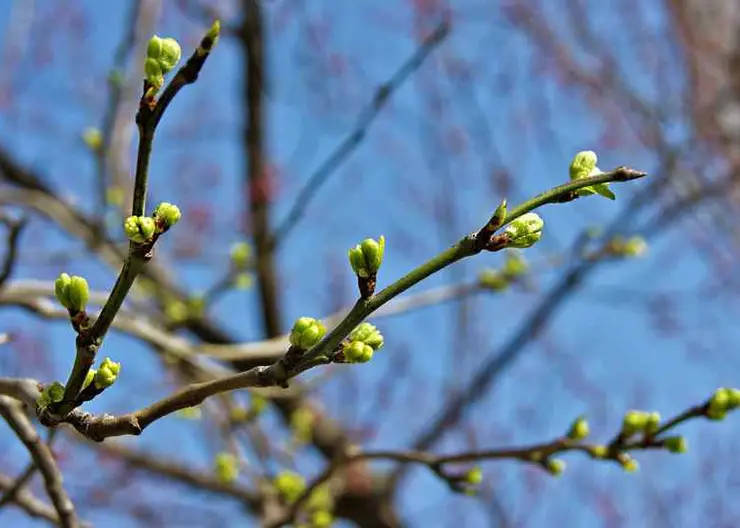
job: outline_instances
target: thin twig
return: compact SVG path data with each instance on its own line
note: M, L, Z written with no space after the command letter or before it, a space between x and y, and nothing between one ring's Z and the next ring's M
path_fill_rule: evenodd
M29 490L25 489L19 491L13 499L12 503L23 510L31 517L45 520L57 527L60 523L59 517L54 508L45 503L34 495ZM14 479L8 476L0 474L0 491L9 491L14 483Z
M65 386L63 400L57 404L50 405L45 411L44 423L53 423L76 407L77 399L87 374L94 363L96 354L104 338L135 280L151 257L156 236L150 243L139 244L132 241L121 271L107 301L90 329L80 334L77 339L75 360ZM209 32L201 41L198 47L184 66L180 68L164 90L158 101L154 104L151 98L150 91L151 86L145 81L144 90L136 120L140 134L140 139L137 159L132 208L132 216L140 216L144 214L148 182L149 159L156 128L164 113L178 92L186 85L195 82L199 73L209 56L216 37Z
M93 151L95 155L99 222L103 225L108 202L108 190L111 179L110 168L113 164L114 157L122 155L116 147L120 147L120 138L116 135L122 135L128 124L128 114L124 111L124 107L131 102L129 97L130 87L124 78L123 72L127 60L134 50L141 47L142 43L137 43L137 39L140 35L138 30L142 23L147 25L148 12L152 10L146 2L138 1L131 3L125 32L115 51L111 72L111 76L108 81L108 99L101 126L102 144Z
M102 441L110 436L139 435L148 426L157 420L183 409L199 405L207 398L225 392L254 387L267 387L284 386L287 380L315 366L328 362L324 360L307 361L288 372L282 359L272 365L255 367L247 371L211 381L191 384L148 406L131 413L117 417L109 415L95 416L79 409L73 410L61 420L71 424L84 436L95 441Z
M339 324L318 344L301 356L297 362L293 361L288 354L271 365L254 367L244 372L218 379L189 385L143 409L118 417L107 415L97 417L78 409L72 412L59 416L55 422L48 421L49 426L63 421L71 424L86 437L100 442L109 436L130 435L139 435L148 425L161 418L182 409L200 404L207 398L222 392L253 387L287 386L290 379L316 366L333 362L333 353L350 332L364 319L396 296L433 274L457 261L480 252L476 245L476 234L465 236L451 248L432 258L369 299L360 299ZM503 225L540 205L562 201L566 196L569 201L576 198L575 191L599 183L630 180L645 175L636 171L620 168L615 171L573 181L537 196L513 209Z
M0 212L0 223L4 224L8 230L7 237L7 247L3 263L0 269L0 291L2 290L13 271L17 258L20 234L26 223L26 219L14 220L5 214Z
M35 463L31 462L26 468L14 481L10 487L6 489L0 498L0 509L14 502L15 498L31 479L35 473L37 468Z
M628 440L619 434L608 446L573 440L566 436L558 437L550 441L522 447L474 450L448 455L439 455L419 450L398 451L394 450L356 451L332 462L316 477L308 484L301 494L290 506L284 517L269 525L269 528L276 528L295 522L301 511L317 488L325 484L342 468L362 460L388 460L406 464L424 464L453 489L460 491L465 488L459 485L465 482L465 473L449 471L444 467L451 464L475 463L490 460L510 459L537 465L547 470L547 464L553 455L571 452L580 452L594 459L611 461L624 465L624 461L629 459L627 453L631 451L657 449L665 449L665 439L659 437L691 419L707 416L708 402L690 408L669 420L653 433Z
M65 528L77 528L79 525L73 504L63 486L61 473L57 466L52 453L48 446L43 442L22 409L21 405L16 401L6 396L0 396L0 413L24 445L29 452L43 477L48 495L58 515L61 526Z
M187 467L180 462L160 456L154 456L141 451L132 449L115 442L92 445L88 442L84 442L88 447L92 447L102 454L120 459L123 463L137 470L161 477L190 486L194 489L205 490L234 498L256 511L259 507L260 501L258 494L236 483L221 482L217 477L199 469Z
M30 378L18 378L0 377L0 395L7 396L24 403L31 408L35 408L37 399L41 394L38 381Z
M37 469L36 463L32 461L22 473L16 479L14 483L0 498L0 509L9 503L13 501L16 496L31 479L35 473ZM57 433L57 429L50 429L46 443L50 448Z
M474 234L462 238L458 243L419 266L369 299L360 299L345 317L343 321L326 336L321 342L306 353L306 359L311 360L323 356L328 356L355 327L373 312L392 299L435 273L460 260L471 256L481 251ZM526 213L547 204L573 200L577 198L576 191L585 187L610 182L624 182L644 177L647 173L620 167L615 170L590 177L574 180L554 188L524 202L510 211L501 226L505 226Z
M367 317L371 320L375 320L400 314L408 313L415 310L437 305L479 292L482 288L476 283L462 283L442 286L414 294L396 297ZM212 344L202 344L195 347L192 352L219 359L232 361L248 359L253 360L262 359L267 364L281 357L289 345L287 334L277 338L255 342L224 345ZM333 329L341 322L345 315L352 307L343 308L321 320L329 330ZM0 294L0 304L3 298Z
M141 340L158 350L199 371L210 378L226 375L230 370L213 362L208 363L198 356L200 348L184 337L168 331L158 325L149 317L136 315L130 309L118 313L111 326L118 331ZM53 282L29 280L27 281L14 281L8 284L4 290L0 291L0 306L15 306L28 310L41 317L48 319L69 320L69 314L67 310L57 306L48 298L53 290ZM92 303L104 303L107 296L101 292L92 291L89 296ZM281 355L276 353L273 360Z
M372 124L391 97L416 70L421 66L434 50L448 35L450 28L449 22L445 20L438 25L421 43L412 56L395 72L391 78L377 88L371 102L363 109L358 118L354 128L307 180L286 217L270 238L271 246L276 247L287 238L288 233L297 225L313 198L328 179L355 150L360 144Z

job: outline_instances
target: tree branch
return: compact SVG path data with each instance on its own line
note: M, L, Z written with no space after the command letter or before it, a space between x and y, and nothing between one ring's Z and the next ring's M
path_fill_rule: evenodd
M378 87L371 101L360 113L354 128L335 149L323 163L311 174L285 218L270 238L271 246L276 247L286 239L289 233L298 223L314 197L329 178L350 156L361 143L370 127L392 96L405 82L426 60L438 45L442 43L450 31L449 21L444 20L424 39L411 57L385 82Z
M4 224L8 230L7 235L7 247L0 274L0 292L2 291L6 283L13 271L17 258L20 234L26 223L26 219L14 220L4 213L0 211L0 223Z
M152 252L157 236L150 241L142 244L131 241L126 259L109 297L90 329L80 333L76 341L76 354L73 366L65 385L63 400L44 409L43 423L52 423L62 418L79 404L78 397L88 372L94 363L97 352L106 334L136 278L152 256ZM186 85L194 82L208 57L217 37L208 32L184 66L180 68L165 89L158 101L154 101L150 92L152 88L146 80L136 121L140 135L133 196L132 216L144 216L148 181L149 158L156 128L165 111L178 92Z
M34 496L29 490L19 490L11 502L16 505L27 513L31 517L45 520L56 526L60 525L60 519L55 509ZM11 489L14 484L14 480L8 476L0 474L0 490L7 492ZM84 522L82 526L88 526Z
M22 410L18 402L6 396L0 396L0 413L24 445L29 452L44 479L47 492L56 511L59 519L60 525L65 528L77 528L79 524L74 507L62 484L62 476L57 466L52 453L46 444L41 439L31 423Z
M12 502L18 494L31 479L38 468L33 460L23 472L23 473L16 478L13 484L0 498L0 509ZM46 443L50 448L57 431L55 428L49 431Z
M384 304L426 278L460 259L471 256L481 251L477 239L479 232L465 237L454 246L426 262L369 299L360 299L340 323L318 344L301 356L296 357L292 346L281 359L267 367L259 366L238 374L206 382L192 384L145 408L119 417L107 415L96 417L84 411L76 410L58 416L55 421L47 421L48 426L64 421L71 424L86 437L100 442L109 436L138 435L151 423L176 411L202 403L205 399L218 393L251 387L288 386L288 380L311 368L337 360L334 354L342 342L359 323ZM577 198L575 191L599 183L626 181L646 175L628 169L620 168L612 172L572 181L541 194L513 209L504 221L502 227L528 211L544 204L573 200Z
M91 446L87 441L87 445L106 455L118 458L126 464L140 471L146 472L190 486L195 489L204 490L223 495L229 496L241 502L254 511L259 510L260 498L257 493L233 483L225 483L204 471L189 468L173 460L169 460L160 456L153 456L137 450L132 450L116 442L108 442Z
M429 260L368 299L360 299L337 327L332 330L320 343L307 352L305 357L309 360L330 355L340 344L343 339L363 320L387 302L433 274L462 259L469 257L481 251L476 233L462 238L458 243ZM556 187L529 200L512 209L501 224L500 229L525 214L545 204L560 203L577 199L576 191L585 187L604 183L629 181L646 176L646 173L620 167L612 171L586 178L578 179Z
M309 484L292 504L283 517L270 524L267 528L276 528L294 523L311 496L319 487L329 482L340 469L362 460L388 460L405 464L420 464L427 467L454 491L463 492L474 489L477 484L467 481L467 471L462 472L451 470L447 466L457 464L466 464L491 460L510 459L536 465L551 473L559 474L552 469L552 456L570 452L580 452L596 460L605 460L615 462L628 469L632 460L628 453L632 451L659 449L666 449L666 438L661 436L689 420L708 416L710 400L702 404L689 408L668 421L651 433L645 432L627 435L621 430L608 445L589 443L564 435L550 441L523 447L499 448L469 451L448 455L439 455L420 450L398 451L393 450L363 451L358 450L332 462Z

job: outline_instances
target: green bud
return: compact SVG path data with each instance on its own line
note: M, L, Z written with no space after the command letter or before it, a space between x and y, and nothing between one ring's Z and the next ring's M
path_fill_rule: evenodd
M220 31L220 20L215 20L211 27L208 31L204 36L203 40L196 50L196 53L201 56L209 52L217 43L219 39Z
M245 242L239 242L232 245L230 251L230 258L233 269L243 269L247 267L251 257L251 247Z
M68 309L74 312L80 312L85 310L89 297L89 288L87 282L83 277L77 276L72 276L66 289L66 294L68 302Z
M468 470L465 474L465 482L473 486L478 485L482 482L483 478L482 468L476 466Z
M252 287L253 283L253 276L249 273L238 273L234 278L233 283L235 288L239 290L246 290Z
M658 412L652 412L647 415L647 419L645 427L645 432L648 434L653 434L659 429L661 416Z
M220 29L221 29L219 20L215 20L212 25L209 29L205 36L205 37L210 39L214 41L213 44L214 46L220 34Z
M385 240L381 235L377 241L369 238L365 240L360 244L349 250L348 255L351 266L355 273L362 278L368 278L371 276L376 275L383 259L384 254Z
M624 251L625 256L632 257L639 257L645 254L648 248L646 241L642 237L636 236L628 239L625 243L623 253Z
M353 341L346 345L343 351L347 362L352 363L365 363L371 360L373 355L373 348L370 346L360 341Z
M527 273L529 265L526 260L519 251L514 250L510 250L506 252L505 260L502 271L505 276L509 278L517 278Z
M238 478L239 472L239 466L237 458L233 454L225 452L217 454L214 461L214 468L217 479L224 483L232 483Z
M165 74L175 67L179 63L181 56L181 49L179 44L174 38L161 38L156 35L149 40L147 51L147 61L155 61L158 65L162 74Z
M274 486L285 501L289 504L294 502L303 492L306 486L305 479L299 474L289 471L283 471L276 476L273 482Z
M593 458L602 459L607 457L609 451L606 445L594 445L589 448L589 453Z
M306 502L306 509L313 511L330 511L333 507L334 501L330 487L328 484L324 484L315 488Z
M615 236L608 244L606 247L611 254L618 256L633 258L642 256L647 250L647 244L643 238L637 236L626 239L620 236Z
M350 333L349 338L350 341L359 341L371 347L374 351L380 349L384 343L384 339L382 335L375 326L369 323L361 323Z
M623 456L619 457L619 461L625 471L629 473L636 473L639 469L639 465L638 461L626 454Z
M326 333L326 328L319 320L308 317L301 317L295 321L294 325L289 338L291 345L305 350L309 349L319 343Z
M306 406L301 406L291 413L290 418L290 425L293 440L296 444L301 445L308 443L312 437L314 424L316 420L316 416L312 410Z
M547 459L545 463L547 470L554 476L560 476L564 471L566 467L565 461L558 459Z
M585 439L590 433L589 425L585 418L581 416L574 421L571 426L567 434L568 438L575 441L579 441Z
M175 225L181 219L181 212L177 206L166 202L161 202L154 211L154 219L159 222L164 230L168 229Z
M672 436L664 439L664 443L665 447L669 452L674 453L686 453L688 450L688 446L685 437L681 436Z
M363 253L359 245L349 250L348 255L351 266L354 271L359 277L366 278L369 276L366 266Z
M597 155L592 151L580 151L574 158L570 166L570 180L577 180L600 174L602 171L596 166L597 162ZM598 194L612 200L616 198L614 194L609 188L607 183L603 183L586 187L578 190L577 193L580 196L586 196L592 194Z
M571 163L569 171L570 175L570 180L575 180L589 177L597 168L598 159L596 153L592 151L581 151L576 154Z
M249 410L252 415L257 416L263 413L267 406L267 401L265 398L258 395L252 395L250 399L250 406Z
M161 67L159 63L156 59L146 58L144 65L144 71L146 80L152 85L159 89L164 83L164 75Z
M124 223L124 229L125 233L130 240L136 243L143 243L150 239L154 234L156 230L156 225L154 219L150 217L140 216L129 216Z
M87 282L83 277L75 276L70 276L65 273L61 273L55 282L55 296L62 305L71 312L79 312L84 310L89 299L89 288Z
M729 406L731 400L732 394L727 388L720 388L715 391L710 400L707 411L707 415L710 419L719 420L724 418Z
M320 510L312 512L310 524L311 528L327 528L331 526L334 522L334 518L331 512L324 510Z
M83 385L83 389L87 388L93 380L97 371L98 370L90 368L87 373Z
M124 202L125 198L125 194L123 189L119 186L111 186L106 189L106 202L111 205L116 206L121 206Z
M94 152L99 150L102 146L103 140L102 134L100 130L94 127L87 127L82 133L82 139L85 144L90 150Z
M149 58L157 60L161 56L163 46L161 38L155 35L150 38L148 43L147 50L147 58Z
M95 386L100 389L104 389L112 385L116 380L120 372L121 364L112 361L110 358L106 357L99 367L94 377Z
M385 241L384 237L382 235L377 242L372 239L365 239L360 245L364 255L369 270L371 274L377 271L382 263L384 253Z
M64 396L65 386L59 382L56 381L44 387L36 402L38 407L42 409L53 403L57 403L62 401Z
M167 73L175 67L179 62L181 58L181 48L178 42L172 38L165 38L161 40L161 52L159 56L159 62L162 69L163 73Z
M630 411L625 414L622 429L622 436L629 437L637 433L645 430L649 419L649 414L642 411Z
M169 322L178 323L187 320L189 314L188 305L176 299L165 301L164 311Z
M505 232L509 235L510 239L506 247L513 248L528 248L541 239L544 222L536 213L526 213L515 220L505 228Z
M71 277L66 273L61 273L55 282L55 295L58 301L66 308L70 305L69 300L67 294L67 289L71 281Z
M124 75L120 69L112 69L107 77L107 81L111 87L119 89L124 86L125 79Z
M229 416L230 420L234 423L239 423L247 421L250 417L249 410L241 406L237 406L230 409Z
M728 397L727 410L733 410L740 407L740 390L733 388L728 388Z
M202 317L205 311L206 307L206 299L201 295L200 295L189 298L187 301L187 308L188 316L194 318Z
M489 268L481 271L478 276L478 282L481 287L495 291L502 291L507 289L509 285L509 280L503 272Z

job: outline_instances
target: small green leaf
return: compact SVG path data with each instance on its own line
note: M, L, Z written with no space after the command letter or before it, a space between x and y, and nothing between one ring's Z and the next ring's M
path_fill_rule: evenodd
M601 184L597 184L592 187L596 193L602 196L611 200L615 200L616 196L609 188L607 183L603 183Z

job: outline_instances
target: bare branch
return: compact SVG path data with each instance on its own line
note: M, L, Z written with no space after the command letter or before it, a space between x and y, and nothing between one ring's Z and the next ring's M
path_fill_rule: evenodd
M439 455L420 450L400 451L389 450L369 451L356 451L334 461L304 489L300 496L294 501L285 516L269 525L269 528L276 528L295 522L312 494L321 486L327 483L342 468L363 460L391 460L405 465L412 464L420 464L429 468L434 474L447 483L454 492L465 492L478 484L467 481L467 472L450 470L447 466L457 464L466 464L492 460L510 459L536 465L549 472L559 474L552 469L552 456L569 452L580 452L596 460L604 460L617 463L629 470L632 459L628 452L642 450L667 449L666 439L660 436L689 420L709 416L710 400L702 404L692 407L677 415L652 432L642 431L636 438L635 433L627 435L623 428L608 445L588 443L565 435L549 441L524 447L475 450L448 455Z
M87 445L106 455L117 458L135 469L175 481L192 487L231 497L240 501L253 510L257 510L261 502L258 494L234 483L226 483L199 469L192 469L176 461L167 459L160 456L153 456L142 451L130 449L116 442L108 442L101 444Z
M55 509L33 495L33 493L26 489L18 490L11 502L25 511L30 516L34 518L43 519L57 527L60 523L60 519ZM10 491L15 481L11 477L0 474L0 490L6 492Z
M26 378L14 378L0 377L0 395L5 395L22 402L31 408L35 408L37 399L40 394L39 384L37 380Z
M57 513L61 527L66 528L75 528L79 525L73 504L63 486L61 473L57 466L52 453L48 447L41 439L18 402L6 396L0 396L0 413L27 449L44 478L46 490Z
M138 316L128 310L121 310L112 323L112 328L137 338L174 356L192 366L212 376L227 374L227 369L213 365L206 365L196 357L199 347L182 337L172 333L152 323L152 318L143 316ZM50 319L69 320L69 314L67 310L60 307L49 299L53 294L53 283L46 281L25 280L11 282L4 290L0 291L0 306L17 306L31 311L44 318ZM90 300L92 304L103 304L108 296L104 292L90 291ZM276 359L281 356L276 354Z
M445 38L448 34L450 29L449 22L445 19L424 39L411 57L385 82L378 87L370 103L363 109L358 118L355 127L308 179L286 217L270 238L271 245L275 247L285 240L290 231L297 225L313 198L328 179L349 157L361 143L370 127L392 96L404 83L426 60L434 50Z
M86 437L95 441L101 441L111 436L138 435L149 425L155 421L180 410L198 405L208 398L220 393L253 387L265 387L286 386L287 380L317 365L328 363L328 360L309 361L293 366L288 365L284 357L272 365L255 367L247 371L211 381L191 384L160 400L147 407L131 413L117 417L105 414L98 417L77 408L58 421L69 423ZM52 422L48 425L57 425Z
M15 220L11 218L4 213L0 211L0 223L4 224L8 230L7 237L7 247L5 256L0 273L0 292L2 290L13 271L17 258L19 243L19 238L22 230L26 223L26 219Z
M38 468L33 460L23 472L16 479L14 483L0 498L0 509L12 502L17 495L31 479ZM53 441L57 431L56 429L49 430L49 432L46 444L51 447Z

